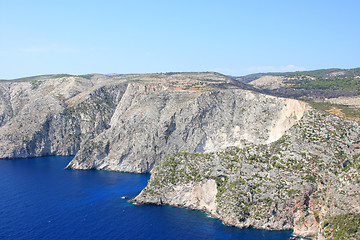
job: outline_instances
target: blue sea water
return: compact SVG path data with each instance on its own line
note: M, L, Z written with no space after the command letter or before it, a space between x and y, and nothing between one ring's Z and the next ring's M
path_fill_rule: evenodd
M5 160L0 160L0 239L132 239L233 239L250 240L272 239L276 240L289 239L291 231L267 231L251 229L240 229L223 225L220 221L207 217L204 213L165 206L144 205L140 206L131 204L120 196L135 197L146 185L150 175L99 171L89 171L63 170L72 157L44 157L40 158Z

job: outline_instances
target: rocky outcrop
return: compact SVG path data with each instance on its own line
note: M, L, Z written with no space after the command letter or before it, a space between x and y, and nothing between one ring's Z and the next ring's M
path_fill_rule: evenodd
M160 197L151 194L147 195L146 199L141 197L136 197L136 202L140 204L145 204L169 205L203 211L215 216L217 216L217 205L216 196L218 192L217 187L215 180L211 179L206 179L199 182L189 182L172 186L166 187L162 190L168 192Z
M358 182L360 178L359 172L360 158L354 144L359 139L360 127L356 122L348 121L308 108L303 118L285 132L281 138L274 142L267 144L249 144L242 148L230 147L222 151L207 153L175 153L165 158L153 169L151 178L147 186L133 201L140 203L165 204L202 210L221 220L226 224L239 227L251 227L270 230L279 230L294 229L294 235L305 237L316 237L320 239L325 236L332 236L331 231L323 230L330 218L343 214L360 214L359 204L360 190ZM209 182L216 183L216 190L208 190L206 194L198 196L197 186ZM215 204L207 205L202 203L215 198Z

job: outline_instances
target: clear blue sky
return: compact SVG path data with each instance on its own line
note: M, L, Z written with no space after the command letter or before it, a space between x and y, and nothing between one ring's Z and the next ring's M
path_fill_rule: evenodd
M0 79L9 79L34 75L57 73L79 74L96 73L143 73L181 71L217 71L225 74L240 75L257 72L307 70L332 67L347 68L360 67L360 0L250 0L246 1L238 0L184 0L180 1L136 0L129 1L91 0L0 0Z

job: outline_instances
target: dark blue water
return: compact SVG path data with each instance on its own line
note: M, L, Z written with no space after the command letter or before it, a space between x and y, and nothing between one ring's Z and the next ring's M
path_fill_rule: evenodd
M209 218L204 214L200 212L170 207L145 205L141 206L133 205L120 197L124 195L134 197L145 187L150 176L146 175L99 171L87 171L63 170L72 157L45 157L41 158L10 160L0 160L0 239L119 239L240 239L277 239L288 239L291 232L265 231L250 229L243 230L223 225L220 221Z

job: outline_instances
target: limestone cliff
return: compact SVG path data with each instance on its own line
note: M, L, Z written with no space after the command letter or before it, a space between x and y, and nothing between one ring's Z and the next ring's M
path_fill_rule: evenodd
M293 229L295 235L303 237L316 237L321 240L339 234L340 230L333 231L328 225L335 215L345 219L355 214L353 219L358 219L360 212L360 177L359 173L360 161L357 144L359 139L360 127L356 122L347 121L333 116L316 111L308 107L302 119L286 131L284 135L276 141L268 144L249 144L243 147L229 147L225 150L208 153L177 153L170 155L155 166L149 184L134 200L139 203L165 204L202 210L221 220L226 224L239 227L253 227L262 229L275 230ZM349 235L347 239L357 239L359 223L354 223L355 235Z
M275 141L303 115L305 104L298 101L272 97L241 89L230 89L202 91L165 89L162 84L157 85L151 84L131 83L116 108L110 123L110 127L84 146L69 165L70 168L85 169L89 168L135 172L147 172L151 170L154 163L169 154L182 151L203 153L224 149L229 146L236 146L241 147L248 143L258 143Z
M294 229L294 233L303 236L331 237L345 220L357 221L360 209L359 196L359 168L360 130L357 122L347 121L315 110L301 101L262 94L250 86L218 73L169 73L165 74L137 74L108 76L95 74L82 76L56 75L34 77L12 81L0 81L0 158L14 158L53 155L76 155L66 168L81 169L94 169L136 172L153 172L149 184L135 200L139 203L167 204L205 211L230 225L268 229Z
M105 129L109 127L110 120L114 110L114 105L121 97L127 84L123 82L111 82L108 77L100 75L82 77L64 76L44 76L15 81L0 81L0 158L16 158L52 155L75 155L83 144L96 136Z

